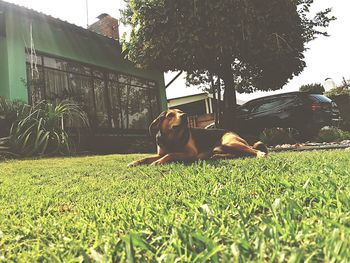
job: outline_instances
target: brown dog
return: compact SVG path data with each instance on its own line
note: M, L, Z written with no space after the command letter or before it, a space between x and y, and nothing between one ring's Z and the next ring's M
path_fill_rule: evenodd
M246 156L263 157L267 154L267 147L261 142L256 143L253 147L249 146L247 142L236 134L232 132L225 130L214 129L210 130L189 128L187 114L177 109L172 109L163 112L151 123L149 130L152 137L155 137L157 145L157 155L149 157L133 162L128 165L130 167L144 164L159 165L176 161L191 161L207 159L229 159Z

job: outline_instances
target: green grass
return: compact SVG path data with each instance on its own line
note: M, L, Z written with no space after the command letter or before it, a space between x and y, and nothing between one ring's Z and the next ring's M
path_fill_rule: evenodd
M124 261L135 262L153 261L170 262L238 261L243 262L347 262L350 258L350 151L334 151L329 152L287 153L273 154L265 159L247 159L213 162L203 162L190 165L174 164L158 167L125 168L128 162L141 157L140 155L120 155L16 161L0 162L0 261L33 262L79 262L83 261L116 262Z

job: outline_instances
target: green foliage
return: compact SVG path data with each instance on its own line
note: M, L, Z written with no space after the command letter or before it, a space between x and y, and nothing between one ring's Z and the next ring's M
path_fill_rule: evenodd
M13 122L16 120L18 112L21 112L23 107L24 107L24 103L20 101L10 101L1 97L0 98L0 138L8 135Z
M316 139L317 142L337 142L345 140L350 140L350 132L344 131L338 128L334 127L329 127L321 129Z
M294 144L300 142L301 137L300 132L292 128L268 128L263 130L260 134L258 138L262 141L267 145L272 146L286 144ZM348 132L336 127L325 127L320 130L316 137L312 139L312 141L319 142L339 142L345 140L350 140L350 132Z
M314 94L322 94L326 91L325 90L322 84L318 83L314 83L312 84L308 84L302 85L299 89L299 91L304 92L306 92Z
M349 81L345 81L345 79L344 79L342 84L339 86L326 92L325 95L329 97L334 101L335 101L339 109L340 113L341 116L343 120L340 127L345 130L350 131L350 88Z
M325 93L325 95L331 98L334 98L338 96L343 96L350 97L350 86L347 81L344 80L342 84L343 85L337 86L337 87L330 90Z
M223 123L225 128L232 128L236 102L235 92L252 92L258 90L270 91L280 89L290 79L301 72L305 66L303 53L305 49L305 44L323 32L318 28L325 28L333 18L329 16L330 9L317 14L313 19L308 18L309 8L314 0L291 1L287 0L269 0L263 2L259 0L191 0L125 0L126 8L123 12L123 22L133 26L129 41L124 41L124 50L129 59L141 67L157 69L164 71L184 71L188 72L187 83L193 83L203 80L207 85L212 75L224 81L224 92Z
M345 151L272 154L264 159L245 159L215 162L202 162L190 165L173 164L162 167L143 167L132 169L126 168L126 164L141 157L140 155L121 155L75 158L63 158L0 162L0 260L14 262L260 262L345 262L350 258L349 221L350 198L349 171L350 152Z
M23 157L41 155L64 154L69 154L74 151L73 144L67 131L66 123L80 122L87 127L88 120L86 115L77 104L68 101L64 101L54 104L43 101L33 106L21 104L18 108L14 107L15 111L11 113L17 115L13 120L11 128L8 136L0 139L0 153L11 154L15 156ZM7 105L11 105L10 101Z
M203 70L227 79L227 75L240 77L241 81L263 90L271 90L279 88L291 77L301 72L304 66L303 58L304 44L306 40L302 38L303 30L297 8L290 0L272 0L262 5L260 1L243 1L231 0L209 1L165 0L150 1L140 0L129 0L124 15L124 22L130 23L133 28L130 40L125 44L129 52L128 55L131 60L144 67L161 69L165 71L172 70L184 70L190 73Z
M259 140L263 141L266 144L270 146L285 144L294 144L298 142L299 133L295 129L289 128L267 128L262 131L259 136Z
M327 27L334 18L329 16L329 9L320 12L313 18L307 18L312 1L271 0L263 5L260 1L250 0L245 1L229 0L212 1L160 0L149 1L143 0L126 0L126 8L123 12L123 22L133 26L130 41L124 42L129 58L141 66L160 69L165 71L172 70L183 70L195 74L210 73L225 78L227 74L234 75L241 88L246 87L249 92L255 89L270 90L279 89L291 77L298 74L304 67L303 56L304 44L320 34L327 34L318 29Z
M303 38L308 42L314 40L317 36L321 35L325 36L329 36L325 29L329 26L330 22L336 20L335 16L331 16L331 8L324 9L318 12L312 17L310 17L310 8L314 2L314 0L293 0L298 7L298 11L301 21L303 28Z

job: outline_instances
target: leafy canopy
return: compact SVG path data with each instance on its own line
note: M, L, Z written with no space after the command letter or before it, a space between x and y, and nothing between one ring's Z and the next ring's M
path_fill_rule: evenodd
M299 91L312 93L317 94L322 94L326 91L325 90L322 84L318 83L311 83L313 84L308 84L302 85L299 89Z
M318 29L328 25L329 21L327 15L330 10L320 13L313 19L309 19L307 15L313 0L300 0L296 1L286 0L180 0L125 0L127 5L123 13L123 22L132 25L132 32L129 41L125 43L129 59L142 67L159 69L165 71L183 70L191 74L214 74L223 79L226 85L236 83L238 91L274 90L279 88L295 75L299 74L304 69L303 52L305 48L305 43L311 40L318 34L327 34Z

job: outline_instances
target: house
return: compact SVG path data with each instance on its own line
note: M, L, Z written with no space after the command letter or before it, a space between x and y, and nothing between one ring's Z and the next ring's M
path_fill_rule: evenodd
M181 110L185 112L189 115L189 125L192 127L204 128L206 126L214 122L214 114L216 102L212 94L205 92L195 93L190 95L177 97L173 97L168 100L168 108L176 108ZM242 105L244 102L240 100L236 100L239 105Z
M99 17L99 21L92 25L90 30L69 23L33 10L16 5L0 0L0 96L13 100L21 100L31 104L41 100L53 100L69 98L79 102L88 114L91 124L86 141L90 146L98 147L102 150L109 148L113 151L128 151L131 142L148 139L147 130L149 124L167 105L163 72L142 70L137 68L130 62L123 58L119 42L118 21L104 13Z

